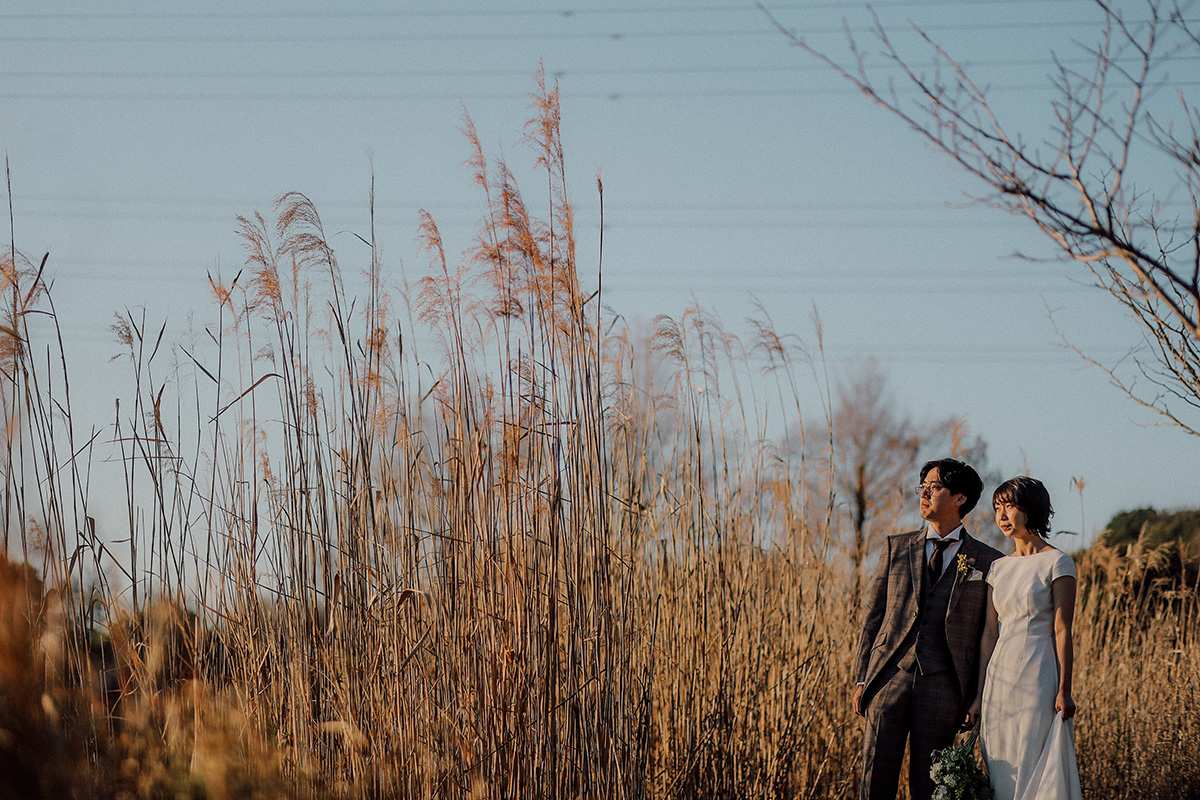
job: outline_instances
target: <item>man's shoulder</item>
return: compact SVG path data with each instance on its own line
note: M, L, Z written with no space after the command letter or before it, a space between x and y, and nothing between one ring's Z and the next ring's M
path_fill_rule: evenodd
M890 534L887 536L888 540L895 542L898 541L906 541L920 537L925 537L926 529L922 528L915 530L907 531Z
M890 534L886 537L886 551L895 553L915 544L923 539L925 535L925 529L901 532Z

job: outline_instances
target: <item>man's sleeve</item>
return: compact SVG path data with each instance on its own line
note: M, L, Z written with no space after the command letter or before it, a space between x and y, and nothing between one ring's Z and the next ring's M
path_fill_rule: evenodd
M863 598L864 626L859 640L855 658L855 680L858 684L864 682L872 648L885 616L891 544L891 538L889 537Z

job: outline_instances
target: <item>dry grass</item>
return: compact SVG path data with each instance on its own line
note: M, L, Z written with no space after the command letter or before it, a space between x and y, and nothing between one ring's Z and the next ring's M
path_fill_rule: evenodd
M11 549L43 565L49 594L26 567L2 570L0 780L29 797L845 797L855 790L860 733L848 703L857 614L848 604L853 577L832 546L838 525L827 467L828 425L808 422L798 410L823 391L819 372L759 319L757 342L744 346L702 312L659 321L649 348L602 320L598 298L580 290L554 93L542 84L530 138L549 193L544 219L529 211L507 164L491 165L465 125L487 211L475 244L458 263L448 255L434 219L423 214L422 235L433 264L411 304L419 322L396 321L408 298L391 299L376 258L364 269L370 286L361 306L348 297L315 207L299 194L282 197L274 226L258 215L242 220L248 268L233 280L212 279L216 320L190 343L171 349L145 320L126 315L114 327L128 355L136 392L122 402L115 435L127 475L128 530L95 532L86 511L87 446L74 436L64 375L34 370L26 315L14 304L3 395L9 432L4 474ZM1196 596L1184 593L1173 605L1128 606L1120 594L1092 591L1080 613L1080 745L1089 798L1132 797L1133 787L1161 787L1160 797L1194 797L1197 722L1174 704L1183 685L1196 700ZM30 279L12 279L12 297L25 297ZM427 360L416 349L435 339L438 356ZM51 770L29 753L56 753Z
M1196 756L1200 735L1200 716L1195 710L1200 702L1200 607L1196 587L1177 583L1161 589L1145 579L1147 572L1168 561L1172 544L1147 552L1135 547L1125 556L1098 546L1079 561L1083 586L1077 619L1078 702L1081 710L1076 728L1081 757L1081 776L1087 796L1128 799L1149 797L1200 798L1200 761Z

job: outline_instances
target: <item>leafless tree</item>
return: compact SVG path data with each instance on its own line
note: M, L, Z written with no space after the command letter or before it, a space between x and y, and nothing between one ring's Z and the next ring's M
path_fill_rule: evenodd
M854 573L851 607L858 608L864 565L870 549L882 539L884 527L899 520L902 515L907 486L911 485L923 436L909 417L900 413L886 393L886 379L873 360L838 383L833 416L835 495L849 523L845 545Z
M881 81L878 67L847 31L851 53L846 64L806 43L800 35L774 22L795 44L836 70L872 101L898 117L987 188L973 199L1032 222L1064 256L1085 266L1095 284L1109 293L1140 326L1145 342L1116 364L1102 364L1073 347L1085 360L1102 369L1125 394L1188 433L1200 436L1200 201L1200 112L1180 90L1172 90L1168 68L1200 54L1200 33L1186 14L1196 4L1147 0L1130 15L1107 0L1093 0L1105 19L1098 43L1088 49L1090 68L1076 71L1057 58L1050 80L1057 97L1051 104L1055 122L1052 134L1036 145L1003 120L965 67L915 25L914 29L935 61L930 73L917 71L914 58L900 52L876 16L871 32L887 65L898 69L905 91L897 91L894 80Z

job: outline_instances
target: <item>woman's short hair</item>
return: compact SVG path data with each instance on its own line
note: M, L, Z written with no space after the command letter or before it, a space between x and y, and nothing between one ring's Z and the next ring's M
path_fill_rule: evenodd
M1050 519L1055 513L1047 490L1040 480L1025 476L1018 476L1002 483L993 493L993 506L1002 502L1012 504L1025 513L1027 518L1026 529L1043 536L1051 532Z

